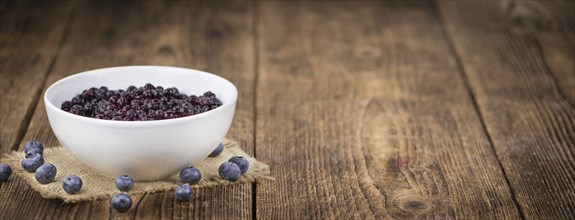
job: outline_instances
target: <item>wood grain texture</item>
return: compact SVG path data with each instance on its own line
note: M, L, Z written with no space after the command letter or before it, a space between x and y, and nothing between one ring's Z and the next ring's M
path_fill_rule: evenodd
M150 65L175 65L212 71L232 81L241 90L234 122L227 137L238 141L246 152L253 153L253 86L255 75L254 69L252 4L247 2L163 2L159 1L129 2L125 1L113 2L78 2L75 17L70 24L70 30L58 53L57 60L42 89L61 78L74 73L90 69L112 66L145 64ZM133 196L134 206L126 213L118 213L110 208L108 200L74 204L62 204L56 200L44 200L19 178L11 178L11 181L0 187L0 212L3 218L29 219L34 218L61 219L91 218L95 219L110 218L169 218L185 219L192 218L252 218L252 184L243 184L234 186L195 190L196 199L185 203L174 202L173 191ZM37 139L50 146L59 144L51 131L45 114L43 101L39 100L31 118L31 122L21 144L30 139Z
M459 219L520 218L519 213L503 174L457 66L455 57L450 51L433 8L429 2L411 2L405 3L364 1L354 2L276 2L264 1L258 9L259 57L257 90L256 149L258 159L271 164L276 181L257 184L257 217L263 219L375 219L394 218L405 219L424 218Z
M449 33L453 39L453 44L459 56L496 151L524 217L530 219L575 219L575 143L575 46L575 20L572 11L575 7L575 2L547 1L543 2L521 1L490 2L486 3L472 2L453 2L439 2L439 7Z
M116 213L106 200L73 204L44 199L19 178L13 177L6 183L0 183L0 219L344 219L454 219L575 219L575 54L575 2L571 1L421 1L298 1L294 2L272 1L149 1L0 1L0 153L20 146L29 139L38 139L50 146L58 144L48 125L41 94L51 83L73 73L101 67L125 65L170 65L194 68L216 73L232 81L240 91L237 110L228 138L238 141L245 151L270 164L276 181L195 190L196 199L185 203L174 202L173 191L134 196L134 205L128 213Z
M2 2L2 9L0 15L0 40L1 44L0 57L0 111L0 153L8 152L17 147L27 127L30 116L42 92L42 86L54 60L62 40L71 10L72 2L67 2L57 5L47 3L15 2Z

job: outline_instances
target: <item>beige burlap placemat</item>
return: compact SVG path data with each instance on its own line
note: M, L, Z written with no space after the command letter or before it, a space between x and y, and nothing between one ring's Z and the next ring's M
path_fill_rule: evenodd
M75 159L70 153L62 147L53 147L44 149L44 154L45 162L54 164L57 168L57 174L54 182L44 185L39 183L35 180L34 173L28 173L20 165L24 153L15 151L6 155L2 162L9 164L12 168L14 173L22 178L35 190L40 193L42 197L50 199L62 199L65 203L74 202L87 201L108 198L120 191L115 188L115 183L114 179L103 176ZM202 173L202 178L200 182L192 187L199 188L220 185L253 182L263 179L273 179L270 175L270 170L268 165L255 159L246 154L239 146L237 142L226 139L224 141L225 150L217 157L209 157L203 161L195 165ZM244 156L249 162L249 170L244 174L235 182L230 182L219 178L218 169L221 164L233 156ZM181 184L178 172L172 176L163 180L150 182L135 182L133 189L128 193L133 195L171 190ZM67 194L62 188L62 181L64 177L71 174L77 175L82 178L83 184L81 191L73 195Z

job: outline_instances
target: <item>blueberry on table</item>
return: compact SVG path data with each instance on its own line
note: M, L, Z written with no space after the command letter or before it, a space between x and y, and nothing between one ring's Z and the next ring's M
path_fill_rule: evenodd
M126 194L115 194L111 199L111 206L115 209L120 212L124 212L130 209L130 208L132 204L132 200L130 196Z
M2 163L0 163L0 182L3 182L7 181L7 180L12 173L12 169L11 168L8 164Z
M40 154L38 155L43 156L43 151L39 149L32 149L28 151L25 154L25 158L31 158L35 156L36 154Z
M238 165L234 163L230 162L225 162L221 164L218 171L220 176L224 179L227 180L232 181L236 181L239 177L241 173L241 171Z
M123 176L118 176L115 181L115 187L122 191L126 191L126 192L132 189L133 187L133 180L130 176L126 175L121 175Z
M230 162L237 164L239 166L241 173L242 174L246 173L249 168L249 163L247 159L246 159L242 156L233 156L233 157L229 159L229 163Z
M215 157L219 155L223 152L224 148L224 145L221 143L220 143L213 152L209 154L209 157Z
M21 164L24 169L28 172L32 173L36 171L40 166L44 164L44 159L42 155L40 154L32 154L28 155L28 153L25 158L22 160Z
M35 173L35 177L38 182L42 184L46 184L51 182L54 180L57 173L57 169L56 168L53 164L49 163L45 163L47 164L44 164L39 167L38 168Z
M62 182L62 187L66 193L67 192L69 194L75 194L81 190L83 183L81 178L75 175L67 175Z
M39 152L43 152L44 148L43 144L36 140L32 140L27 142L24 147L24 152L27 153L32 150L35 149L41 151Z
M202 176L200 171L196 168L192 166L191 167L187 167L181 170L180 175L180 180L183 182L191 184L196 184L200 181Z
M188 184L183 184L179 186L178 186L175 191L175 197L176 201L189 201L191 197L192 199L193 192Z

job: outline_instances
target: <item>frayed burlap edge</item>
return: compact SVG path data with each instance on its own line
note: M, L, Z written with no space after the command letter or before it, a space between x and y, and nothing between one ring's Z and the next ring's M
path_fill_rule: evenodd
M46 163L52 163L57 167L58 171L55 181L44 185L39 183L35 180L34 173L29 173L22 168L20 164L23 157L23 153L14 151L10 154L6 154L2 161L11 166L14 173L26 181L35 191L39 192L42 197L49 199L61 199L65 203L71 203L96 200L108 198L120 192L115 188L113 179L100 175L95 171L78 161L62 147L58 146L44 149L44 157ZM194 165L202 172L202 180L197 184L192 186L195 188L200 188L243 183L257 182L264 179L269 180L274 180L270 175L270 169L268 165L246 154L239 146L237 142L226 139L224 141L225 150L218 157L208 158ZM240 177L237 181L233 182L221 179L217 171L220 164L226 161L233 156L244 156L249 162L250 166L248 171ZM162 180L150 182L135 182L134 187L129 193L131 195L137 195L147 193L161 192L176 189L174 188L181 184L178 174L174 175ZM79 193L72 195L66 193L62 188L62 181L64 177L72 174L80 176L83 180L83 185L82 189Z

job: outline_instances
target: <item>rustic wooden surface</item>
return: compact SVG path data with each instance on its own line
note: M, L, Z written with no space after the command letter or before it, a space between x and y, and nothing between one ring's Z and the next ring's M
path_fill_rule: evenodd
M187 218L204 219L220 218L243 219L422 219L575 219L575 18L573 1L412 1L408 2L376 1L295 1L235 1L199 2L198 1L71 1L49 2L1 1L0 7L0 153L18 150L28 140L37 139L48 145L59 144L49 128L41 95L50 84L70 74L101 67L139 64L180 66L213 72L232 81L240 91L236 114L228 137L239 141L246 152L271 165L274 181L197 190L195 199L185 203L174 202L173 191L134 196L134 205L127 214L114 212L107 200L70 204L44 199L15 175L0 185L0 219L97 219L108 218L131 219Z

